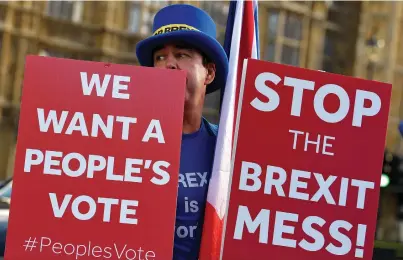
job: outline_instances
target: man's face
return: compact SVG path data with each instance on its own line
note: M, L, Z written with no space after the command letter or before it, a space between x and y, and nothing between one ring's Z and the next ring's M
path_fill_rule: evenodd
M162 68L183 70L187 72L187 82L185 98L186 102L201 102L204 100L206 85L210 84L213 80L215 75L215 68L214 64L206 62L201 54L197 50L178 44L168 44L154 51L153 60L154 58L154 67Z

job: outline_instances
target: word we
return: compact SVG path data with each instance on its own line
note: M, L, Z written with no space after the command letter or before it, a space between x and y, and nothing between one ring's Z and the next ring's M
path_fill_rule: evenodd
M130 83L130 77L126 76L122 76L106 74L101 84L100 79L99 74L92 74L90 82L88 82L88 77L87 72L80 72L81 82L83 93L85 95L91 95L91 94L95 85L97 96L104 97L109 84L112 77L112 92L111 94L112 98L123 99L130 99L130 94L120 92L128 89L128 85L123 83Z

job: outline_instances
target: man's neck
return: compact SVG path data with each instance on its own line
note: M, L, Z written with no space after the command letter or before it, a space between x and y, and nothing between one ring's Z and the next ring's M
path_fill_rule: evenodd
M185 111L183 121L183 133L186 134L190 134L195 132L198 131L201 125L202 116L202 112L201 109L186 109L185 107Z

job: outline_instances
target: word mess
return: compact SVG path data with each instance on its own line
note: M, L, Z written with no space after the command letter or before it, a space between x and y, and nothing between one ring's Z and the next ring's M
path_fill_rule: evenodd
M325 247L326 251L334 255L346 255L352 250L352 243L349 237L343 234L352 230L353 225L347 221L341 220L332 221L330 225L322 218L318 216L309 216L303 219L302 223L298 223L300 220L299 214L279 211L273 212L267 209L262 209L253 220L247 206L240 205L238 208L236 223L233 238L242 241L245 229L250 233L259 232L258 242L262 244L269 244L269 232L270 224L274 222L271 245L294 248L299 247L307 251L313 252L318 251ZM360 223L357 227L357 247L363 247L365 240L367 226ZM296 233L296 229L302 229L304 236L310 236L309 240L302 238L297 245L297 240L289 237ZM321 231L323 231L325 224L331 238L337 241L337 245L331 242L325 246L326 242L325 238ZM359 258L363 258L364 252L362 248L357 248L355 252L355 257ZM297 227L290 224L286 226L285 221L300 224ZM275 214L273 222L269 221L271 213ZM315 229L313 225L318 225L322 230ZM282 235L287 233L287 239Z
M255 87L257 91L268 99L267 103L257 97L251 101L251 105L256 109L263 112L271 112L278 108L280 104L280 95L272 88L267 85L265 81L269 81L277 86L283 79L284 80L283 86L293 87L293 94L290 115L300 117L301 115L301 109L303 105L303 95L304 91L313 91L315 88L315 82L286 76L284 79L274 73L268 72L263 72L258 75L255 80ZM337 123L346 118L350 110L350 98L345 89L338 85L334 84L326 84L319 87L314 96L313 105L316 115L325 122L330 123ZM357 127L362 127L363 116L369 117L377 115L381 108L381 100L378 94L369 91L361 90L356 90L353 108L352 126ZM325 98L331 94L336 95L340 102L337 111L332 113L327 111L324 105ZM366 100L371 101L371 107L365 107L364 105Z

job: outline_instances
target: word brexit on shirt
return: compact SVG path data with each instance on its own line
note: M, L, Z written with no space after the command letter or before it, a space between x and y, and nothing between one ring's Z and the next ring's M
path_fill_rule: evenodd
M178 185L179 183L178 204L179 208L177 212L179 221L177 224L175 231L176 236L181 239L191 238L195 238L198 231L197 230L201 226L197 218L202 214L204 207L205 203L204 202L206 191L208 187L208 182L209 172L205 171L201 171L199 172L191 172L179 173L179 178Z
M375 232L380 179L388 114L391 85L387 84L259 61L247 60L244 66L236 132L234 163L223 255L223 259L249 259L268 254L274 259L294 259L296 254L301 259L372 259L373 237Z

